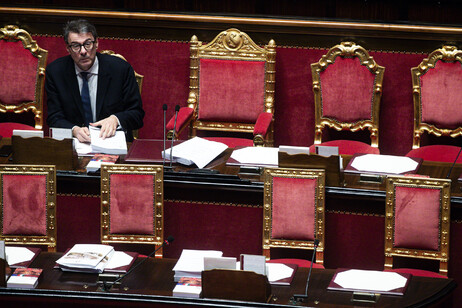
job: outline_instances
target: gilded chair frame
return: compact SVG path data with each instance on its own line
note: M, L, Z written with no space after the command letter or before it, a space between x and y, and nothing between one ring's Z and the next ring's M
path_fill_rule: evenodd
M385 226L385 269L393 269L393 256L436 260L440 261L439 274L446 276L448 275L449 246L450 230L450 198L451 180L445 179L405 177L399 177L389 176L386 181L386 203ZM395 191L397 186L403 187L435 189L440 191L440 201L439 210L440 214L439 231L439 251L407 248L400 248L394 247L395 202Z
M264 173L264 197L263 220L263 254L270 260L270 248L282 248L303 249L314 250L314 241L276 239L272 238L272 215L273 193L273 177L301 178L304 179L317 179L316 195L315 200L315 237L319 242L316 252L316 263L323 265L324 260L325 226L325 171L320 169L301 169L279 168L265 168Z
M449 136L455 138L462 135L462 127L458 127L455 129L451 129L439 128L432 124L422 122L421 95L421 85L420 80L421 76L428 72L429 69L433 69L438 61L453 62L458 61L462 66L462 50L458 50L456 46L443 46L443 47L435 50L416 67L411 68L412 81L413 87L414 117L414 125L413 148L414 149L420 148L420 140L422 135L425 131L438 137L443 136Z
M30 111L34 114L35 128L41 130L43 126L43 98L46 62L47 61L48 51L39 47L37 43L26 30L22 29L15 25L8 25L3 28L0 28L0 39L8 41L21 41L25 49L28 49L34 57L38 59L35 89L35 101L24 102L18 105L9 105L0 101L0 112L3 113L9 112L20 113Z
M153 244L160 247L164 242L164 229L163 214L164 208L163 203L163 166L157 165L106 164L102 164L101 169L101 242L104 244L118 243L139 244ZM110 180L112 174L135 174L150 175L154 177L154 189L153 208L154 226L153 235L145 234L114 234L110 233L110 191L111 185ZM162 248L156 252L156 257L162 257Z
M255 125L255 123L246 123L226 122L202 121L198 119L200 105L199 98L199 75L200 59L240 60L241 61L265 61L265 87L264 102L262 102L262 112L267 112L274 115L275 70L276 50L276 46L273 39L263 48L259 47L247 34L235 28L231 28L220 33L209 43L204 45L196 36L192 37L190 43L190 79L189 94L187 103L187 107L192 108L194 111L189 129L189 135L192 137L197 135L197 130L218 131L245 133L253 133ZM266 137L259 135L254 136L254 145L263 146L272 146L274 141L273 138L274 130L272 122ZM168 137L171 138L171 132Z
M144 77L145 76L138 73L135 70L135 78L138 85L140 96L142 92L142 88ZM127 62L128 62L124 56L115 52L111 50L104 50L100 51L101 54L105 54L115 56ZM138 138L139 134L138 135L139 131L137 130L133 130L132 132L133 136L135 139Z
M315 136L314 143L318 144L322 143L322 132L325 127L333 128L338 131L346 130L354 132L367 129L370 130L371 146L377 148L379 144L379 117L380 103L382 92L383 77L385 68L377 64L365 49L353 42L341 42L340 44L333 47L316 63L311 64L312 81L313 87L315 106ZM361 65L365 66L371 73L375 75L374 87L372 101L371 115L370 119L366 119L351 123L347 122L341 122L336 119L328 118L323 116L322 89L320 74L323 71L330 65L335 63L336 58L340 56L346 58L358 57L360 61Z
M0 212L2 216L0 222L0 239L4 240L6 244L19 245L39 245L48 246L48 251L52 252L56 251L57 236L56 205L56 169L54 165L0 165L0 183L1 187L0 196ZM3 175L35 175L46 176L46 198L47 202L46 207L46 236L26 235L3 235L3 215L4 211L3 186ZM22 189L19 186L18 189Z

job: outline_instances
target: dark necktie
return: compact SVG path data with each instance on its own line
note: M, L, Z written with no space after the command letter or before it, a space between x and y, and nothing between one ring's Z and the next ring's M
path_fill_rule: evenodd
M80 73L83 79L83 81L81 93L81 98L83 106L84 113L85 119L85 126L89 126L89 123L93 122L92 112L91 105L89 90L88 81L87 77L89 73L87 72L82 72Z

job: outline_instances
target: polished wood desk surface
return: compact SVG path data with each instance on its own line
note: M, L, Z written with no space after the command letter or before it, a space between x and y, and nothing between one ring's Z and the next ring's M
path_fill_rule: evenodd
M22 289L0 288L0 296L2 304L41 301L58 304L66 301L77 302L84 302L86 306L93 304L97 306L119 301L125 306L137 305L141 303L147 303L157 305L166 304L204 306L241 307L276 307L280 306L285 307L293 305L302 306L330 307L335 306L348 306L352 307L359 304L351 302L352 292L328 291L327 287L335 272L334 270L327 270L313 269L309 287L309 297L306 303L295 303L291 300L292 294L304 294L308 272L308 268L299 268L295 276L291 286L272 286L272 298L269 303L256 303L225 300L203 299L193 299L172 297L172 291L175 285L172 269L177 261L172 259L149 259L122 280L122 284L107 291L103 291L97 284L98 274L91 274L64 272L58 269L54 269L55 262L63 253L56 253L42 252L30 266L44 269L38 285L36 289ZM404 296L380 295L376 304L360 304L360 305L384 307L404 307L435 304L448 297L457 285L452 279L412 277L410 283ZM141 262L141 257L135 262Z

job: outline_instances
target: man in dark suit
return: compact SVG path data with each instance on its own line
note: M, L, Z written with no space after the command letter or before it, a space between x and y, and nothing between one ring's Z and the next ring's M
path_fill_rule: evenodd
M132 139L131 130L142 128L144 115L141 98L133 69L127 62L117 57L97 53L98 44L96 28L86 20L75 20L67 23L64 29L64 38L70 55L57 59L47 66L45 87L47 95L47 106L48 113L47 122L50 127L71 128L74 136L82 142L90 142L90 137L88 125L101 127L100 137L104 138L113 136L118 128L126 131L128 140Z

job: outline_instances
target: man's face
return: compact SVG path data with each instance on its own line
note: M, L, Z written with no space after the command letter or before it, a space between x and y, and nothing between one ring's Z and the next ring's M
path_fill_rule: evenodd
M67 49L71 56L74 61L79 68L85 71L92 67L95 60L96 55L96 51L98 47L98 42L94 38L91 33L78 33L70 32L68 36L68 44ZM80 50L74 51L71 46L73 45L78 48L78 44L90 46L92 47L87 50L84 46L80 46ZM92 41L95 41L92 45Z

